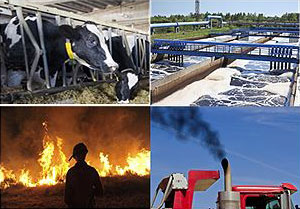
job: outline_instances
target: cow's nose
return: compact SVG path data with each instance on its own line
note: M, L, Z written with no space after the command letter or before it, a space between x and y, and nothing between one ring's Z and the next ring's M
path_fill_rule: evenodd
M128 99L126 100L120 100L116 103L121 104L129 104L129 100Z
M115 72L118 68L118 66L115 66L111 67L111 72Z
M104 68L104 72L107 73L114 73L116 70L117 72L118 66L107 66L107 64Z

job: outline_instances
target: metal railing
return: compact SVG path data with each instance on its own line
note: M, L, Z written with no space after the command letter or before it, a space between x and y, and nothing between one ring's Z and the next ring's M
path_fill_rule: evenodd
M247 43L230 43L216 42L194 41L183 41L173 40L155 39L152 43L151 52L158 54L184 55L191 56L217 57L223 57L231 59L240 59L255 60L276 62L299 63L299 46L276 44L269 44ZM253 48L253 50L247 53L244 52L249 48Z
M19 20L23 49L27 79L27 90L32 91L32 82L35 71L36 72L40 58L42 57L46 88L51 88L49 72L49 67L48 67L43 29L43 18L52 19L55 24L59 25L63 23L74 26L76 24L83 24L84 22L91 21L98 25L99 31L103 28L108 28L109 40L109 48L111 54L112 52L112 32L116 33L122 36L123 44L126 48L127 53L131 57L130 51L126 36L131 34L134 35L135 51L132 53L135 53L136 72L145 76L149 73L149 69L146 54L148 49L146 45L146 41L149 41L149 33L140 30L102 21L96 18L91 19L87 17L49 7L24 3L17 0L0 0L0 7L10 10L13 17L15 13ZM37 19L38 37L40 41L38 42L32 33L23 16L28 14L36 16ZM26 34L35 50L35 55L31 65L29 66L28 56L26 50L25 34ZM73 85L77 85L76 80L77 73L80 66L78 64L72 66L73 78ZM99 81L99 72L90 70L91 75L94 81ZM66 71L65 66L62 69L62 77L64 87L68 85L66 81ZM9 13L5 14L9 16Z

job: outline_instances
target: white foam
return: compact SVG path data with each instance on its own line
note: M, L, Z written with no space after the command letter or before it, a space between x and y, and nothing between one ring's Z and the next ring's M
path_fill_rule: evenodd
M292 72L288 72L284 73L278 76L281 77L286 77L290 79L291 80L292 80L294 73Z
M272 93L277 94L281 96L288 97L288 94L290 90L289 85L290 87L290 82L285 82L283 83L270 83L264 87L262 89Z
M294 106L300 106L300 76L298 76L297 80L296 93L295 97ZM299 70L300 72L300 69Z
M230 84L231 76L235 74L241 74L237 70L229 68L219 68L205 78L201 80L194 82L179 90L175 92L167 97L156 103L153 105L158 105L169 106L167 105L176 106L188 106L198 99L200 97L204 95L210 95L213 97L219 97L218 93L220 92L227 91L234 88Z

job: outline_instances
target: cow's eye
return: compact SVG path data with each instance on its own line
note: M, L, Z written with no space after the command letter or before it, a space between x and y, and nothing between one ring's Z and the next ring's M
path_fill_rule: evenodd
M97 45L97 41L93 36L89 36L87 40L87 45L90 47L96 46Z

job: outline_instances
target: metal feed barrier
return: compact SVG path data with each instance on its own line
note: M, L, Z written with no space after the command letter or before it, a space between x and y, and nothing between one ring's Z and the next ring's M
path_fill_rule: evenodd
M135 55L136 71L143 76L147 77L149 73L149 68L146 55L148 49L146 46L146 41L149 41L149 34L143 31L111 23L104 22L98 19L90 19L87 17L49 7L26 4L16 0L0 0L0 14L9 17L15 16L14 13L16 14L20 22L20 29L22 41L25 63L27 82L27 90L32 91L32 84L33 76L37 69L40 58L42 57L45 80L45 84L47 89L53 88L50 82L49 70L47 61L45 44L42 19L44 18L50 20L58 25L65 24L73 25L83 24L84 22L91 21L97 24L99 29L108 28L109 40L109 49L112 53L112 31L123 37L123 44L126 48L127 54L132 58L126 36L130 34L134 34L134 41L136 46L134 53ZM28 14L36 16L37 20L37 24L39 39L39 43L34 37L24 18L25 14L28 15ZM31 66L29 63L26 49L25 34L27 35L35 50L35 56ZM72 65L72 75L73 85L78 85L76 81L78 71L81 66L78 62ZM90 70L91 78L96 82L100 82L100 76L99 71ZM62 70L62 75L63 87L72 86L66 82L67 76L65 65ZM1 66L1 75L7 75L7 71L4 66ZM3 65L3 51L0 53L1 65ZM113 78L111 74L109 78ZM6 83L5 79L3 83Z
M158 54L167 54L171 56L181 56L185 55L190 56L217 57L216 58L224 57L230 59L243 59L250 60L267 61L279 63L285 63L289 68L291 63L299 63L299 46L286 45L276 44L269 44L247 43L230 43L216 42L194 41L187 41L171 40L157 39L152 42L151 52ZM249 48L253 48L253 50L247 53L243 53ZM276 64L276 66L282 66L277 64Z

